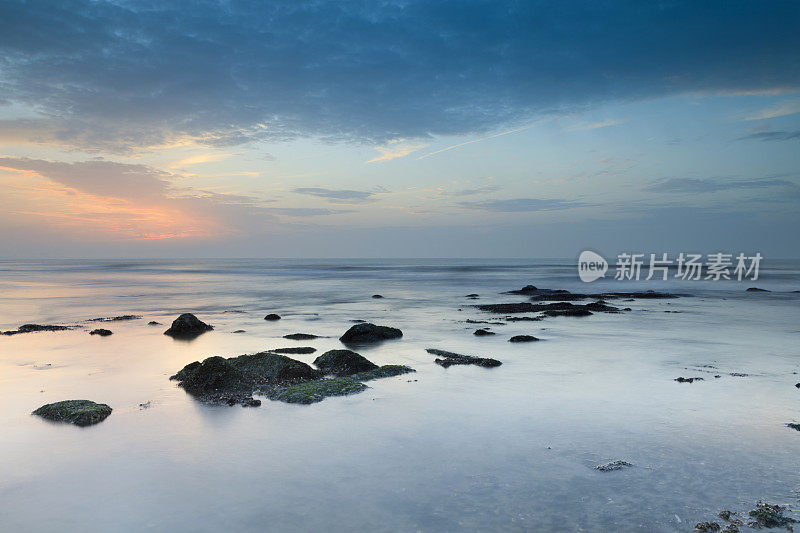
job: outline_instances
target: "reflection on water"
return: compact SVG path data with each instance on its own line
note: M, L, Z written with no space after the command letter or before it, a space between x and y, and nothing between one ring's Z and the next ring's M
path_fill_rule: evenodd
M800 294L745 294L741 284L649 284L622 287L606 280L592 290L651 288L695 292L695 298L628 302L632 313L492 325L498 336L476 338L464 320L482 318L463 295L479 292L482 302L520 301L520 297L496 294L526 284L584 290L568 261L267 261L208 261L0 263L0 329L14 329L22 323L72 324L94 317L140 314L141 320L103 323L115 333L103 339L81 330L0 336L0 458L0 523L6 531L316 531L589 530L686 531L724 508L750 509L758 498L797 506L799 434L784 425L799 418L800 344ZM417 374L373 381L365 393L306 406L264 401L262 408L212 407L195 402L166 378L187 363L213 355L230 356L284 346L315 346L318 354L292 356L309 363L324 350L342 347L337 339L357 318L402 328L404 338L358 351L377 364L401 363L417 368ZM99 426L81 428L47 423L28 414L41 404L71 398L109 403L115 412ZM495 369L435 366L425 347L498 358L505 364ZM190 310L216 328L187 343L162 335L174 316ZM799 265L787 263L764 275L757 285L782 291L800 289ZM596 471L593 466L617 459L627 460L636 466L610 474ZM508 337L532 333L544 342L510 345ZM312 341L290 341L281 336L299 331L323 336ZM673 382L677 376L703 376L706 380L689 384ZM271 311L284 317L275 323L262 320Z

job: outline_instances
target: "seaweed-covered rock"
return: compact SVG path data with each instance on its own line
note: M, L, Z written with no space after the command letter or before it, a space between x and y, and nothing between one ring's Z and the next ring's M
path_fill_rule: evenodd
M287 347L285 348L278 348L269 350L270 352L286 354L310 354L316 352L316 348L310 347Z
M71 423L78 426L87 426L99 423L107 418L112 413L112 408L105 404L100 404L87 400L68 400L54 403L47 404L35 410L32 414L54 421Z
M74 329L74 326L52 325L25 324L20 326L15 330L4 331L2 335L12 335L26 333L48 331L60 331Z
M595 469L604 472L619 470L624 468L634 466L630 463L622 460L617 460L608 463L596 466Z
M322 371L339 376L345 376L376 369L379 367L356 352L349 350L331 350L321 355L314 360L313 364Z
M367 381L382 378L392 377L408 373L416 372L414 369L404 365L384 365L375 369L357 373L350 376L360 381Z
M213 330L213 326L205 323L200 320L194 315L190 313L184 313L174 320L170 328L163 333L176 338L190 339L198 336L206 331Z
M269 321L276 321L281 319L280 315L273 313L269 313L271 314L267 314L264 318L264 320Z
M243 373L231 365L228 360L219 356L206 358L202 363L192 363L170 379L180 379L180 385L188 392L196 396L234 392L243 392L248 389L248 383Z
M94 318L87 321L92 322L108 322L127 321L140 319L143 317L139 315L120 315L122 316Z
M787 508L777 505L773 505L763 502L758 502L756 510L752 510L748 513L750 517L754 518L755 524L760 528L767 528L786 527L791 531L791 524L799 522L791 517L782 515Z
M484 328L474 330L473 334L476 336L488 336L495 335L495 333Z
M341 396L359 393L369 388L356 379L349 377L336 377L338 378L315 380L271 389L264 392L270 399L289 403L310 404L319 402L329 396Z
M508 341L514 343L533 342L541 340L534 336L528 335L518 335L512 336Z
M721 527L717 522L701 522L696 524L694 528L694 532L698 533L705 532L713 532L720 531Z
M357 323L351 327L340 337L340 341L344 343L370 343L403 337L402 331L396 328L371 324L371 323Z
M432 355L440 356L434 362L447 369L450 365L473 365L485 367L493 367L500 366L502 362L494 359L477 357L460 354L443 350L432 348L425 350Z
M91 330L90 335L109 336L113 334L113 332L107 329L99 328L98 329Z
M261 352L254 354L248 354L228 359L229 364L252 382L257 384L270 383L285 383L316 379L322 376L321 372L317 371L307 364L277 353L269 352Z
M292 334L288 334L283 336L284 338L292 340L310 340L318 338L318 336L313 334L299 333Z
M751 287L746 289L746 292L770 292L772 291L756 287Z

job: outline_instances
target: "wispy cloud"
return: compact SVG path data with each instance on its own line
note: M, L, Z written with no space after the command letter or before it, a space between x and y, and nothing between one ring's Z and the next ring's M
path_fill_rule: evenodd
M417 158L419 160L421 160L438 154L472 144L484 141L502 136L511 134L530 129L550 119L546 119L535 122L526 126L498 133L484 137L464 142L454 145L432 152L428 153Z
M793 100L791 101L783 102L779 104L762 110L745 118L748 121L769 119L800 113L800 100Z
M622 123L622 120L608 119L603 121L591 122L585 122L569 126L563 129L565 131L586 131L599 129L614 126Z
M460 202L458 205L465 208L471 209L505 213L522 212L532 212L562 210L587 206L584 203L559 199L546 199L518 198L517 199L495 200L490 200L478 202Z
M747 180L696 179L692 178L675 178L664 180L646 187L645 190L651 192L682 193L709 193L722 191L764 189L778 187L798 189L797 185L789 180L774 178Z
M800 140L800 130L795 131L763 131L749 134L738 138L738 140L755 140L767 142L770 141L779 141Z
M373 200L374 192L353 190L341 189L333 189L310 187L292 189L295 193L327 199L330 203L361 203Z
M416 142L411 142L404 139L390 140L386 145L380 146L376 146L375 149L382 154L365 162L366 163L372 163L393 160L391 159L401 158L406 156L427 146L427 144Z
M188 166L211 162L221 161L231 157L235 154L229 153L201 153L203 154L194 155L171 163L169 166L174 169L182 168Z

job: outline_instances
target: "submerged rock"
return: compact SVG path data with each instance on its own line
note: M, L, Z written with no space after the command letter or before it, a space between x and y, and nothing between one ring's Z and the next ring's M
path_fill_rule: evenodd
M188 339L196 337L205 332L213 329L213 326L205 323L200 320L194 315L190 313L184 313L174 320L170 328L163 333L176 338L183 338Z
M754 518L755 525L760 528L768 528L785 527L791 531L791 524L797 523L798 521L790 517L782 515L787 508L777 505L773 505L763 502L758 502L756 510L752 510L748 513L750 517ZM747 524L752 527L753 523Z
M694 532L698 533L705 532L712 532L720 531L721 527L718 523L714 522L701 522L696 524L694 528Z
M90 335L109 336L113 334L113 332L107 329L98 328L100 329L95 329L90 332Z
M530 342L539 341L540 339L530 335L517 335L517 336L510 337L509 342L515 343L524 342Z
M278 384L316 379L322 377L322 373L314 369L307 364L278 353L268 352L259 352L261 353L242 355L237 357L229 358L228 362L236 369L243 373L250 382L257 384L271 383Z
M476 336L488 336L495 335L495 333L486 329L476 329L473 334Z
M377 369L379 367L356 352L349 350L330 350L315 359L313 363L316 367L325 372L339 376L344 376Z
M139 315L121 315L121 316L98 318L94 318L87 321L93 322L97 321L104 322L127 321L140 319L143 317Z
M244 373L232 366L229 361L219 356L206 358L202 363L196 362L190 364L170 379L180 379L180 385L188 392L196 396L234 392L243 392L249 389Z
M17 330L4 331L2 335L12 335L24 333L48 331L61 331L74 329L76 326L50 325L28 324L20 325Z
M267 314L264 318L264 320L269 321L276 321L281 319L280 315L273 313L269 313L271 314Z
M604 472L619 470L628 467L635 466L628 462L621 460L617 460L608 463L596 466L595 469Z
M317 335L302 333L295 333L293 334L288 334L283 336L283 338L294 340L310 340L318 338Z
M268 351L276 353L291 354L310 354L316 352L316 348L310 347L288 347L284 348L279 348L273 349Z
M384 365L375 369L357 373L350 376L361 381L368 381L381 378L392 377L408 373L416 372L414 369L404 365Z
M396 328L385 326L380 326L365 322L356 324L351 327L341 336L339 340L344 343L370 343L403 337L402 331Z
M445 368L454 365L473 365L485 367L495 367L499 366L503 363L495 359L470 356L433 348L426 349L426 351L433 355L440 356L434 362Z
M795 430L800 431L800 424L796 423L788 423L787 426L788 427Z
M47 404L35 410L32 414L36 415L49 420L61 422L71 423L78 426L86 426L96 424L106 419L112 413L112 408L105 404L100 404L87 400L68 400L54 403Z
M770 292L772 291L756 287L751 287L746 289L746 292Z
M291 403L310 404L319 402L329 396L341 396L359 393L369 388L359 381L351 377L336 377L338 378L316 380L272 389L264 393L271 399Z
M695 381L702 381L705 379L701 377L695 377L689 378L679 377L673 380L680 383L692 383Z
M232 331L232 333L237 334L246 333L246 330L238 329L240 330L236 330Z
M378 294L373 294L372 297L374 299L383 299L384 297L382 295Z
M545 315L553 317L558 316L588 316L595 312L618 313L621 309L609 305L605 302L601 300L585 304L575 304L568 302L538 303L523 302L519 303L477 305L477 309L494 313L513 314L522 313L543 312Z
M156 321L149 321L147 325L153 326L157 325L161 325L161 323Z

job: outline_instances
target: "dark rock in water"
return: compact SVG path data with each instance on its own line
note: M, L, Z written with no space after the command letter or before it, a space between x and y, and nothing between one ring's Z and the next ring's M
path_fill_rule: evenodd
M531 301L570 301L581 300L596 297L596 295L570 293L565 290L563 293L559 292L544 294L538 294L531 297Z
M89 322L96 321L106 322L123 321L134 320L143 318L139 315L122 315L120 316L90 319Z
M746 289L746 292L770 292L772 291L756 287L751 287Z
M310 354L316 352L316 349L312 347L288 347L284 348L279 348L273 349L268 351L276 353L291 354Z
M350 376L360 381L368 381L381 378L391 377L408 373L416 372L414 369L404 365L384 365L372 370L361 372Z
M787 426L788 427L795 430L800 431L800 424L794 423L788 423Z
M24 333L48 331L61 331L74 329L74 326L53 325L23 324L25 325L19 326L17 330L11 330L3 332L3 335L12 335Z
M495 359L475 357L437 349L430 348L425 350L430 354L442 357L436 359L435 363L445 368L454 365L473 365L485 367L495 367L499 366L503 363Z
M262 404L261 400L250 397L243 400L241 404L244 407L258 407Z
M205 323L200 320L194 315L190 313L184 313L174 320L170 328L163 333L176 338L183 338L188 339L196 337L205 332L213 329L213 326Z
M596 312L619 313L619 309L609 305L602 300L585 304L575 304L568 302L538 303L536 304L528 302L503 304L496 304L476 305L478 309L495 313L518 313L541 312L548 316L588 316L592 314L592 311Z
M468 319L464 322L470 324L477 324L498 325L506 325L502 322L494 321L487 321Z
M270 399L289 403L310 404L319 402L329 396L341 396L359 393L367 389L366 385L351 377L339 377L337 378L316 380L282 387L278 387L265 392Z
M349 328L339 339L342 343L370 343L402 337L402 331L396 328L384 326L380 326L369 323L358 323Z
M587 309L583 308L572 308L570 309L556 309L548 310L544 311L544 314L549 317L567 316L568 317L582 317L591 316L593 313Z
M310 340L318 338L317 335L302 333L295 333L282 336L287 339L294 340Z
M245 333L246 331L247 330L238 329L240 330L236 330L232 331L232 333L237 334Z
M49 420L70 423L80 426L89 426L100 422L106 419L112 413L112 408L105 404L100 404L87 400L68 400L45 405L35 410L32 414L37 415Z
M331 350L314 359L313 364L322 371L339 376L345 376L376 369L379 367L359 354L350 350Z
M686 294L679 294L658 292L650 290L652 291L636 292L619 292L605 293L595 296L606 298L622 298L645 299L671 299L690 296Z
M161 323L156 321L152 321L148 322L148 325L153 326L157 325L161 325Z
M362 323L366 322L365 320L361 319L352 319L354 320L350 320L350 322L355 323Z
M505 320L510 322L529 321L540 321L544 319L544 316L522 317L516 317L508 316L504 318Z
M385 298L381 295L379 294L375 294L371 296L373 297L371 298L376 299L380 299Z
M269 352L259 352L261 353L243 355L226 360L250 381L256 384L272 383L277 384L322 378L322 373L314 369L307 364L277 353Z
M800 389L800 383L798 383L794 386L799 389Z
M679 377L673 380L680 383L692 383L695 381L702 381L705 379L701 377L697 377L687 378Z
M276 321L281 319L280 315L273 313L269 313L271 314L267 314L264 318L264 320L269 321Z
M756 527L761 528L769 528L786 527L790 532L792 527L791 524L797 523L798 521L790 517L782 515L787 508L777 505L773 505L763 502L758 502L756 510L752 510L747 514L755 520Z
M530 342L539 341L540 339L530 335L517 335L517 336L510 337L509 342L515 343L526 342Z
M617 460L612 462L596 466L595 469L604 472L619 470L628 467L635 466L628 462L621 460Z
M101 328L99 329L91 330L90 335L93 335L108 336L113 334L113 332L107 329L103 329Z
M476 329L473 334L476 336L488 336L495 335L495 333L485 329Z
M180 385L188 392L196 396L207 395L217 393L238 391L243 392L249 389L244 374L233 366L229 361L219 356L206 358L202 363L192 363L170 379L180 379Z
M713 532L720 531L721 527L718 523L714 522L701 522L696 524L693 531L696 533L707 532Z
M476 293L472 293L467 295L464 297L471 299L475 299L479 298L479 294Z
M523 288L506 292L505 294L530 295L534 295L538 294L542 291L536 287L532 285L527 285L523 287ZM547 290L544 291L553 292L548 290ZM568 291L563 291L566 292Z

